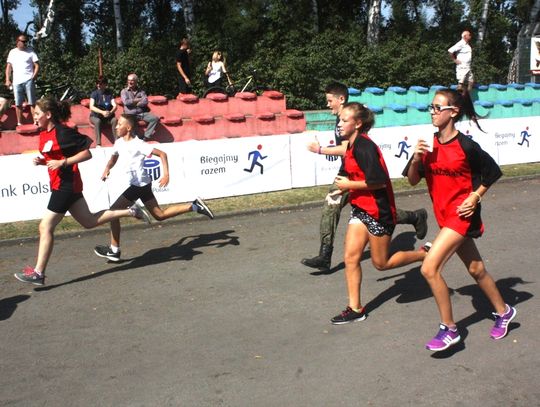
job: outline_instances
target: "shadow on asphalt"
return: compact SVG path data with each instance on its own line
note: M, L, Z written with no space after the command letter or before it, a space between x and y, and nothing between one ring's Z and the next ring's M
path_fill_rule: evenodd
M489 301L477 284L473 284L459 288L455 290L458 294L471 297L471 301L475 311L470 315L462 319L456 323L459 329L461 339L460 343L444 351L434 353L432 357L438 359L448 358L465 349L465 340L468 335L468 327L485 319L491 317L493 310L492 306ZM509 277L498 280L496 284L505 302L513 306L526 301L533 297L533 294L525 291L517 291L514 287L520 284L531 284L518 277ZM515 329L519 328L521 324L515 322L511 322L508 327L508 333Z
M187 261L192 260L195 256L204 253L200 249L206 247L215 247L219 248L231 245L236 246L240 244L238 236L233 236L234 230L227 230L216 233L204 234L184 237L177 242L168 247L155 248L150 250L138 257L121 261L119 266L97 272L90 275L86 275L63 283L35 288L35 291L45 291L71 284L85 281L100 277L112 273L174 261ZM110 262L108 264L119 264Z
M9 319L13 314L17 308L17 304L27 300L31 297L28 295L18 295L11 297L5 298L0 300L0 321Z

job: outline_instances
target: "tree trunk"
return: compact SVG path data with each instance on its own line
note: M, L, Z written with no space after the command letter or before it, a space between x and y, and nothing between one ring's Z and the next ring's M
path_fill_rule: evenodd
M9 0L2 0L0 1L2 12L2 22L5 30L6 27L7 28L9 21L9 8L7 2Z
M186 31L187 36L190 37L193 35L195 19L194 14L194 0L182 0L181 3L183 12Z
M369 8L368 17L367 38L367 42L368 46L377 45L379 38L380 27L381 7L381 0L372 0Z
M311 3L312 12L313 16L313 25L314 31L317 35L319 32L319 19L318 4L318 0L312 0Z
M481 47L484 39L487 27L487 20L489 8L489 0L483 0L482 12L481 17L480 24L478 32L478 46Z
M115 20L116 28L116 36L117 50L119 51L123 51L123 38L122 33L123 23L121 14L120 1L121 0L113 0L113 4Z
M539 19L540 17L540 0L535 0L531 8L531 11L529 17L529 23L522 26L518 34L517 41L517 45L511 62L509 68L507 79L508 83L516 82L519 80L520 62L522 59L522 51L524 48L524 41L529 41L532 36L537 30L540 23Z
M526 28L525 35L530 36L534 35L537 31L540 24L540 0L535 0L531 8L530 16L529 19L529 23Z

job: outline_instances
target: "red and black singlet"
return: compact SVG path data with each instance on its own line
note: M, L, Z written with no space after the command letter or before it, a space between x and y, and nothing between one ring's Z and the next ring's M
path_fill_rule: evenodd
M394 225L396 222L396 213L394 196L392 186L387 168L382 153L376 144L365 134L359 134L352 145L349 143L344 159L344 166L350 180L357 181L365 181L368 185L385 184L385 188L374 190L360 190L356 189L350 190L350 203L361 209L380 222L389 225Z
M480 203L473 215L469 218L460 217L457 213L457 207L474 191L481 185L488 187L497 181L502 175L500 168L490 155L481 149L479 144L463 134L459 131L456 137L445 143L440 143L436 133L434 137L433 151L424 154L419 170L420 176L425 177L430 195L433 202L434 213L440 227L448 227L464 236L473 237L478 237L482 235L484 228L481 218L481 208ZM408 171L408 164L404 173Z
M75 130L63 125L57 124L54 128L49 131L45 130L40 133L39 150L47 162L51 160L62 160L89 148L92 142L90 138L79 133ZM78 165L75 164L53 170L49 169L50 184L52 190L69 191L76 193L82 192L83 187Z

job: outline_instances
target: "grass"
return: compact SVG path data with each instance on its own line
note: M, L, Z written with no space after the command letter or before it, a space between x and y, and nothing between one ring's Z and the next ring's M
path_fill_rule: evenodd
M257 194L215 199L208 202L216 215L232 212L256 210L265 210L283 207L304 205L308 203L320 203L327 192L328 186L300 188L289 190ZM33 220L0 224L0 241L12 239L37 238L39 220ZM510 165L502 166L504 178L540 175L540 163L527 163L529 164ZM70 217L66 217L58 226L56 230L57 235L70 232L77 232L85 230L79 224ZM411 187L405 179L393 180L394 192L421 190L426 188L424 182L415 187ZM121 224L126 225L141 223L132 219L123 219ZM182 218L186 219L197 215L187 214L175 219ZM109 225L102 225L100 229L107 229ZM170 222L174 219L164 222Z

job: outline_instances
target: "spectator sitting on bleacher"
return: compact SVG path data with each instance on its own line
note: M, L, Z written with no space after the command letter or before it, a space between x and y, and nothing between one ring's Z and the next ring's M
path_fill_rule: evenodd
M112 128L112 134L116 140L116 129L117 120L115 116L115 112L117 108L112 92L107 88L108 82L107 78L100 76L96 82L97 89L92 92L90 98L90 103L89 107L91 111L89 120L94 126L95 140L96 146L101 146L101 128L103 124L110 124Z
M140 89L138 86L138 78L136 74L132 73L128 75L127 82L127 87L121 91L121 97L124 108L124 113L127 114L136 116L138 120L141 120L147 123L147 127L144 133L144 139L147 140L151 138L159 121L159 118L150 112L148 105L148 98L144 90Z

